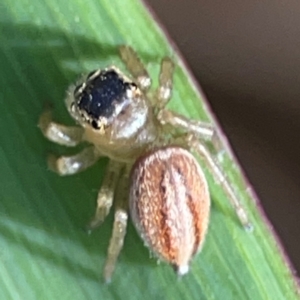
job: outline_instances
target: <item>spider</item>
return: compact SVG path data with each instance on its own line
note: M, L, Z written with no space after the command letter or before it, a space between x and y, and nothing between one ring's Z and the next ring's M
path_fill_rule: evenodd
M244 227L250 230L251 224L230 183L217 161L214 153L209 150L208 143L216 146L217 136L215 129L211 124L189 119L165 108L171 98L173 75L175 65L169 57L164 57L161 62L158 87L154 92L150 92L151 80L146 69L135 51L130 46L122 45L119 49L120 56L130 74L127 78L116 66L93 71L70 87L67 94L66 105L71 116L80 126L69 127L53 122L51 109L46 109L39 118L39 126L47 139L61 145L73 147L84 141L91 144L75 155L57 157L50 155L48 161L49 168L62 176L74 174L84 170L96 163L99 158L105 156L110 159L106 171L97 199L96 213L87 226L90 231L99 226L108 214L114 201L115 208L113 229L103 273L104 279L109 282L113 273L118 256L123 246L129 211L135 226L144 242L157 257L171 264L178 274L182 275L188 272L190 261L200 249L203 243L209 221L210 199L206 179L199 164L191 152L201 157L216 180L222 186Z

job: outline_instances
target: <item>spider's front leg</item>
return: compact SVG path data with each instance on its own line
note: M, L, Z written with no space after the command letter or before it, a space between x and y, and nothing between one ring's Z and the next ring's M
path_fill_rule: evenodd
M124 63L127 69L131 74L137 82L141 90L147 91L150 88L151 84L151 79L145 67L141 61L138 55L133 48L127 45L123 45L119 47L120 56Z
M53 122L52 117L52 110L48 106L41 115L38 124L44 136L49 140L58 144L66 146L73 147L77 145L83 141L84 132L83 128L73 126L71 127L60 124ZM51 170L57 173L62 176L75 174L86 169L92 165L97 161L100 155L93 145L84 149L80 152L72 156L65 156L57 157L53 155L49 155L48 160L48 165Z
M159 84L155 94L155 103L153 104L158 111L157 114L157 118L162 125L168 124L174 127L178 127L186 131L195 133L199 138L213 142L214 148L218 151L223 150L220 141L216 132L214 128L211 124L203 122L188 119L181 115L171 111L165 108L172 96L174 67L175 68L174 62L168 57L164 57L161 62L161 65L159 77Z
M170 100L172 95L173 81L174 66L174 62L168 57L164 57L161 62L159 78L159 84L155 94L155 102L157 103L154 103L155 107L161 110L161 109L166 108L165 107Z
M83 141L83 136L84 132L83 128L78 127L74 126L67 126L53 122L52 117L52 110L48 106L41 115L39 119L38 125L42 132L45 137L49 140L58 144L72 147L77 145Z

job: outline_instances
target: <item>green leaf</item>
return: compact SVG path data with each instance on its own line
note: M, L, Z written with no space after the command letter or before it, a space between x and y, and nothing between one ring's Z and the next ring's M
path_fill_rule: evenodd
M214 182L206 169L213 201L209 231L203 250L193 261L190 273L178 281L170 266L158 263L150 255L130 223L124 247L111 285L105 285L102 281L101 274L112 225L112 216L108 217L104 225L89 237L82 229L94 212L96 195L101 183L106 160L102 160L89 170L79 175L62 178L47 170L45 157L48 152L63 153L74 153L73 149L65 149L46 141L37 127L37 120L44 104L50 102L54 104L56 120L72 125L63 103L66 88L83 72L112 64L121 65L117 52L117 44L130 44L135 48L147 65L153 78L157 78L160 59L165 55L170 55L179 63L176 70L174 96L170 107L187 116L204 120L212 120L202 97L196 89L185 68L160 29L143 5L137 0L102 1L92 0L87 1L29 0L16 1L2 0L0 14L0 83L1 138L0 157L1 178L0 227L0 283L1 299L217 299L297 299L299 295L296 283L278 244L247 187L237 166L227 153L222 164L231 179L255 226L254 233L246 233L240 225L221 188Z

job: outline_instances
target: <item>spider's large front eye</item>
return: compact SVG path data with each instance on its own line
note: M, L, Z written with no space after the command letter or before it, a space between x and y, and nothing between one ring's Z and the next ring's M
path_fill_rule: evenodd
M93 126L101 119L108 119L113 116L116 111L116 107L120 105L122 106L122 102L126 101L126 92L131 84L125 81L124 81L116 71L112 69L100 72L98 76L87 82L85 87L79 96L77 104L80 111L84 113L87 117L91 119L90 121Z

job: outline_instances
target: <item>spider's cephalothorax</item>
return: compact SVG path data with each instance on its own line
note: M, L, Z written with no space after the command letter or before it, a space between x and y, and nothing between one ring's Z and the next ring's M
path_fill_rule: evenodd
M99 152L122 161L131 161L157 138L157 129L154 124L153 113L146 95L142 91L138 85L123 74L115 67L111 67L103 70L95 70L70 89L66 102L67 107L70 113L73 117L81 126L85 128L85 139L96 146Z
M129 209L135 226L144 242L157 257L170 263L179 275L188 272L190 262L202 246L208 226L210 202L206 179L197 161L190 151L200 156L206 164L216 181L221 184L244 227L251 228L251 224L230 183L217 161L217 150L212 154L206 144L219 149L220 144L214 128L211 124L188 119L165 108L171 97L174 65L171 59L166 57L162 60L158 87L155 92L148 93L151 81L144 66L133 49L128 46L120 46L120 55L132 78L127 77L115 66L92 72L69 90L66 101L67 109L80 126L69 127L53 122L51 111L47 109L40 117L39 126L47 139L66 146L74 146L87 141L90 145L74 156L49 157L48 163L50 168L61 175L70 175L84 170L95 163L102 155L110 158L97 199L97 207L95 215L87 227L93 229L102 223L109 212L113 202L115 202L114 224L104 271L106 281L110 280L125 237Z
M84 121L90 124L95 129L100 129L104 130L104 128L110 125L117 116L125 111L132 98L138 96L139 92L135 83L127 80L114 68L103 70L98 70L90 73L85 81L81 84L77 85L73 92L74 100L71 107Z
M84 88L81 92L79 87L76 91L75 96L77 101L78 108L83 118L85 118L95 129L99 129L103 126L107 126L111 124L114 118L125 109L128 104L130 98L135 91L134 90L136 86L122 80L114 70L106 70L108 71L103 71L98 74L93 74L88 80Z

